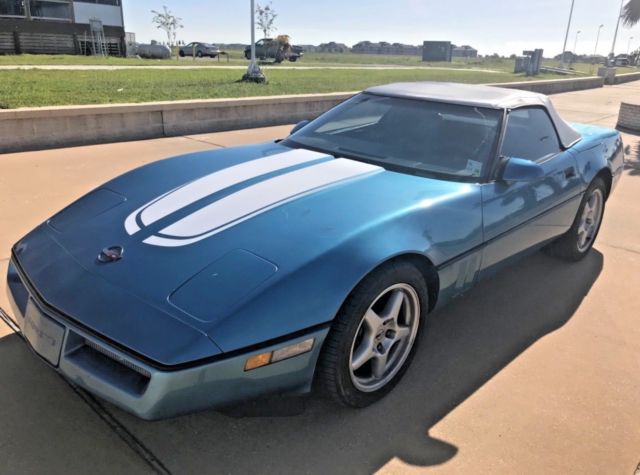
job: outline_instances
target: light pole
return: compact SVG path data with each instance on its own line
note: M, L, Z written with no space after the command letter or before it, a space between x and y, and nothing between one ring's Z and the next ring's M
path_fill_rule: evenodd
M601 31L604 26L605 25L601 24L598 29L597 35L594 52L594 56L598 55L597 54L597 52Z
M581 30L578 30L576 33L575 39L573 52L574 56L577 56L577 46L578 38L581 33Z
M561 64L564 69L565 66L565 58L566 48L570 30L573 12L574 10L575 0L572 0L569 18L566 33L563 47L562 58L562 62Z
M268 80L257 63L256 59L255 40L255 0L250 0L251 16L251 57L250 64L242 79L245 82L266 83Z
M632 35L629 39L627 53L628 54L630 53L631 43L634 38Z
M621 4L619 14L616 25L611 52L609 56L609 64L610 66L612 61L615 65L615 50L619 28L622 16L623 16L623 12L624 4L625 0L621 0Z

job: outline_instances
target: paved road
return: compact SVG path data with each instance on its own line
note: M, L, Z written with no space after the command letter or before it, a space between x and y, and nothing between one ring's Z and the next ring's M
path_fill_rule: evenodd
M48 70L88 70L105 71L145 69L164 70L214 69L246 70L248 65L200 65L194 64L193 66L189 65L80 65L0 65L0 71L5 70L31 70L35 69ZM475 72L505 74L501 71L482 69L474 69L439 67L382 65L360 65L338 66L306 66L278 65L276 66L265 65L261 66L264 70L278 70L282 69L287 70L434 70Z
M538 253L480 286L433 317L428 334L403 382L383 401L364 411L348 411L312 397L303 413L286 417L284 409L266 405L245 407L226 414L210 411L163 422L146 423L75 391L39 361L7 327L0 341L0 473L77 473L90 469L96 473L328 473L423 473L427 468L444 473L633 473L640 459L640 327L637 320L640 313L640 142L637 136L625 136L635 155L608 206L605 222L594 251L581 263L567 264ZM285 136L288 126L264 129L0 156L0 266L6 266L10 244L57 209L112 176L138 165L174 154ZM554 96L554 101L568 119L613 126L621 98L640 100L640 82L621 86ZM237 418L249 412L263 416ZM288 413L297 409L287 403Z

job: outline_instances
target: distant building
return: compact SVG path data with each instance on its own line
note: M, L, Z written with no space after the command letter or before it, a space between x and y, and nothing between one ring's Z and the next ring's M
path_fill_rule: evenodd
M92 40L90 23L93 22L95 32L98 28L102 37L102 49L111 55L124 56L126 52L126 45L124 23L121 0L0 0L0 54L40 53L57 54L91 54L95 44Z
M298 46L302 48L303 48L304 52L309 53L313 53L318 51L318 47L314 45L306 44L308 45L296 45Z
M352 50L348 46L342 43L331 42L327 43L323 43L318 46L317 49L318 52L329 53L346 53Z
M352 53L369 54L403 55L420 55L422 52L422 48L418 46L396 43L391 44L387 42L379 42L361 41L352 47Z
M425 41L423 45L422 52L423 61L432 61L437 62L442 61L447 62L451 62L452 56L452 45L450 41Z
M451 53L452 57L468 58L477 58L479 52L474 48L468 45L457 46L453 45Z

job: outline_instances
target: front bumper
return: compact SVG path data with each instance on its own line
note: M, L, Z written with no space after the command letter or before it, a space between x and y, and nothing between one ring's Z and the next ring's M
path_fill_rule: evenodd
M300 394L310 391L317 359L328 328L317 329L276 344L208 361L194 366L171 369L159 368L108 343L48 307L29 286L12 261L8 273L8 295L16 322L23 336L35 353L73 383L131 413L143 419L152 420L165 418L214 407L219 407L271 394L289 393ZM316 340L310 352L245 373L244 366L248 357L304 341L312 337Z

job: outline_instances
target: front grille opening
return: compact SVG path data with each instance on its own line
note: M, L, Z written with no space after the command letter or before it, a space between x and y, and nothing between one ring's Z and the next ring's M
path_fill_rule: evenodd
M124 359L115 353L88 339L81 338L66 357L75 365L107 383L134 396L141 396L146 390L151 378L149 371Z

